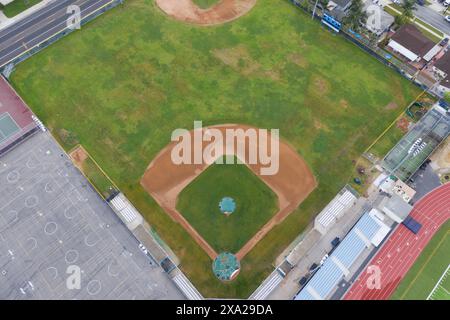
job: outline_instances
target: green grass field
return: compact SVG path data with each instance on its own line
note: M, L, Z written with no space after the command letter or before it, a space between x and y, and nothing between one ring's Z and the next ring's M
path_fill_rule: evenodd
M11 18L31 7L38 3L42 1L43 0L14 0L13 2L5 6L2 10L5 15L10 18Z
M169 19L155 6L153 0L129 0L19 65L11 78L14 86L67 150L80 142L141 212L152 226L180 257L183 270L206 297L247 297L273 269L273 261L335 195L351 177L355 160L419 93L419 89L348 41L331 33L287 1L260 0L249 14L231 23L213 27L197 27ZM192 128L194 120L203 120L203 126L225 123L241 123L263 128L280 128L280 135L303 156L313 171L319 184L312 194L282 224L275 227L242 261L240 275L231 283L222 283L211 273L211 260L186 232L167 215L143 189L139 182L148 164L169 141L173 130L177 128Z
M236 253L278 210L277 197L268 186L245 165L241 164L229 165L213 164L208 168L181 192L178 199L177 209L212 247L218 252L229 252ZM234 199L236 204L236 211L227 217L219 210L219 203L223 197L230 197Z
M443 225L420 255L418 259L402 281L391 298L395 300L399 299L414 300L423 300L427 299L433 290L450 263L450 258L448 254L450 251L450 220ZM443 299L450 300L450 284L449 277L446 277L435 290L433 295L433 299Z
M211 7L219 2L221 0L193 0L194 3L198 6L203 9L206 9Z

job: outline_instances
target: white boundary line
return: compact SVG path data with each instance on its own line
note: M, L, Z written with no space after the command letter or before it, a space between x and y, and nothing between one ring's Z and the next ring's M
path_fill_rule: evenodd
M441 283L444 277L448 275L447 274L450 268L450 264L449 264L446 269L443 273L434 287L428 296L426 300L430 300L431 297L434 293L438 286L440 286ZM445 291L445 288L444 289Z

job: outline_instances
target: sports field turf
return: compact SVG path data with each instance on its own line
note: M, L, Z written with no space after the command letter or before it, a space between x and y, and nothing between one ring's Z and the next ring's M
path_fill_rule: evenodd
M14 1L4 7L2 11L7 17L11 18L28 9L42 1L43 0L14 0Z
M181 192L178 199L177 209L212 247L218 252L229 252L236 253L278 210L277 197L267 185L246 166L241 164L229 165L214 164L207 169ZM232 197L236 204L236 210L229 216L224 215L219 208L219 203L223 197Z
M418 259L402 281L393 295L390 299L424 300L428 298L431 293L450 263L450 258L448 253L450 252L450 220L441 227L441 228L432 239L421 254ZM444 277L432 296L433 299L443 299L450 300L450 277Z
M234 22L215 27L197 27L181 23L167 17L149 0L127 0L123 5L112 10L18 66L12 77L13 83L21 95L67 149L80 142L143 214L152 226L180 257L183 269L203 294L209 297L247 297L273 269L273 260L335 195L351 177L353 162L420 92L417 88L351 43L325 29L287 1L260 0L250 13ZM263 128L280 128L280 135L304 157L316 175L319 185L306 201L281 224L273 229L242 261L240 275L232 283L223 284L211 273L211 260L180 226L174 223L138 183L148 164L169 141L174 128L192 128L194 120L203 120L203 126L224 123L242 123Z

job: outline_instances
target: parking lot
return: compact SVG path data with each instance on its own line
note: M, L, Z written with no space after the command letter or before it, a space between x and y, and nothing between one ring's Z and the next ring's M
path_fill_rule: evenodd
M48 133L39 132L0 159L0 299L183 299L183 295L159 266L138 249L138 242L109 207L96 193ZM67 280L73 273L74 268L80 270L80 288L67 287Z

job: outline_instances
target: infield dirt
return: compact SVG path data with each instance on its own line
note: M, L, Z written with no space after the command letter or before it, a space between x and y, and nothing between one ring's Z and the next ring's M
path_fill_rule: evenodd
M244 15L252 9L258 0L223 0L209 9L201 9L190 0L156 0L156 3L161 10L170 16L178 20L189 23L208 26L211 25L215 25L225 23L236 19Z
M317 186L316 180L304 159L286 142L280 141L279 146L279 171L273 175L260 175L261 164L247 164L248 168L277 194L279 211L235 254L240 260L273 228L273 227L284 220ZM148 166L141 181L141 185L176 222L180 223L213 260L218 254L200 234L196 231L176 208L177 199L182 190L204 171L209 165L205 163L201 164L188 164L176 165L172 160L172 150L177 144L176 140L165 147ZM225 135L226 129L251 129L252 127L245 125L228 124L202 128L197 130L206 130L210 128L218 129ZM248 153L248 144L246 144L246 153ZM269 134L267 139L273 139ZM190 131L192 138L194 131ZM205 147L207 142L203 142Z

